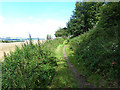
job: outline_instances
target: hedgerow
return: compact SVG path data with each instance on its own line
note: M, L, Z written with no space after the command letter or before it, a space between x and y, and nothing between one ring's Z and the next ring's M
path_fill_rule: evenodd
M22 46L22 48L20 48L16 46L16 48L14 52L10 52L10 54L6 55L5 53L4 57L5 56L4 62L2 64L2 87L5 88L44 88L48 86L51 82L55 74L55 68L57 65L55 58L56 57L51 56L52 52L52 49L55 50L52 48L58 47L56 46L60 43L62 43L62 38L59 42L59 39L51 40L47 41L43 44L41 46L41 44L38 40L38 43L34 45L32 42L31 38L29 43L24 43ZM50 47L51 49L49 49Z

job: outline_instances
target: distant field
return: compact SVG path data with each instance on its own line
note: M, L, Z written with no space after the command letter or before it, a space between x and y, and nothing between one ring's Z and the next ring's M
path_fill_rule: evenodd
M13 43L0 43L0 61L3 61L4 57L4 52L9 53L10 50L14 51L15 49L15 45L19 46L20 47L22 46L20 45L24 42L17 42Z
M0 61L3 61L4 59L4 52L7 53L9 53L10 50L13 51L15 50L15 45L19 46L17 47L21 47L21 45L25 42L15 42L13 43L0 43ZM37 40L34 40L33 42L34 44L37 43ZM44 40L40 40L40 42L44 42Z

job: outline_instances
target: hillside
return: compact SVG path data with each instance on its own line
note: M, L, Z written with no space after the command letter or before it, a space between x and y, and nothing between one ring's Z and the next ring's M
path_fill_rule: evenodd
M119 3L110 3L103 7L102 6L101 16L99 22L96 26L96 27L81 35L68 40L69 41L68 45L70 50L71 49L74 53L72 53L72 55L75 57L71 57L71 54L70 54L68 54L69 58L72 59L70 58L74 59L74 61L72 60L70 61L73 62L80 73L81 73L88 78L93 83L99 86L112 87L118 87L118 83L120 75L119 71L120 67L119 63L119 59L120 53L119 55L120 47L119 49L120 33L119 29L120 27L120 19L116 19L119 18L120 14L119 16L118 8L120 8ZM101 80L103 80L101 85L100 86ZM112 12L113 10L115 11L116 9L116 12Z
M69 47L74 53L75 58L73 58L77 61L73 61L77 66L79 72L80 72L86 76L86 77L90 77L91 75L96 74L100 76L99 80L100 79L105 79L112 82L108 82L113 84L113 82L114 80L116 84L119 82L117 82L119 75L119 62L118 64L119 52L118 43L119 43L116 35L112 35L110 38L109 35L106 31L99 28L98 30L97 28L95 29L90 31L78 37L73 38L69 40ZM81 69L81 63L83 67ZM94 80L93 81L93 83L96 83ZM69 58L71 56L70 54ZM86 71L83 70L87 69L86 70Z

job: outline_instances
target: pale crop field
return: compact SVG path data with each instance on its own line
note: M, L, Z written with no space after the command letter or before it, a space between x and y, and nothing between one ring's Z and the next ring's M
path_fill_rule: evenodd
M3 61L4 59L4 52L8 54L9 54L10 51L14 51L16 46L21 47L23 43L26 43L24 42L15 42L13 43L0 43L0 61ZM34 44L37 43L37 40L34 40L33 42ZM41 43L45 42L43 41L45 40L40 40Z
M15 42L13 43L0 43L0 61L3 61L4 59L4 52L7 53L9 53L10 50L13 51L15 50L15 45L19 46L17 47L21 47L21 46L23 42Z

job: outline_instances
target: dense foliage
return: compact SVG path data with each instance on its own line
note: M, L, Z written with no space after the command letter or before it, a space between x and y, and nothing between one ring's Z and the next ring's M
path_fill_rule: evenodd
M93 2L77 2L75 6L75 11L74 9L73 13L72 17L71 17L69 22L67 24L67 28L68 32L72 35L77 36L89 30L95 26L98 20L99 16L99 8L104 4L100 2L99 3Z
M74 38L71 41L70 39L70 44L71 48L75 51L75 53L77 56L78 64L81 60L82 61L84 65L87 69L88 71L86 74L86 76L88 76L93 73L97 73L101 75L106 79L108 80L112 80L117 82L120 78L119 78L120 76L119 69L120 71L119 60L120 53L119 55L120 50L119 46L120 34L120 29L119 31L120 25L119 27L120 23L120 3L107 3L107 4L101 7L100 16L100 20L96 28L89 30L90 31L86 33L81 35L81 36Z
M75 8L73 12L73 14L70 18L69 23L68 21L66 29L62 29L60 32L60 30L56 31L55 35L57 36L60 35L58 36L63 36L70 35L77 36L84 33L88 31L92 28L95 27L98 22L100 15L100 7L104 4L101 2L76 2ZM64 34L65 33L67 34Z
M63 41L61 38L59 43L59 39L52 40L44 42L46 43L44 44L40 44L39 40L38 39L38 43L34 45L30 38L30 42L28 43L24 43L21 48L16 47L16 48L15 52L10 52L10 55L6 55L5 53L5 59L2 65L2 87L5 88L39 88L46 87L50 84L52 79L55 74L55 68L57 64L55 59L57 58L51 56L52 50L54 48L56 48L56 44L57 45L64 42L61 41Z
M65 28L59 28L55 33L56 38L57 37L61 37L68 36L67 30L66 26Z

